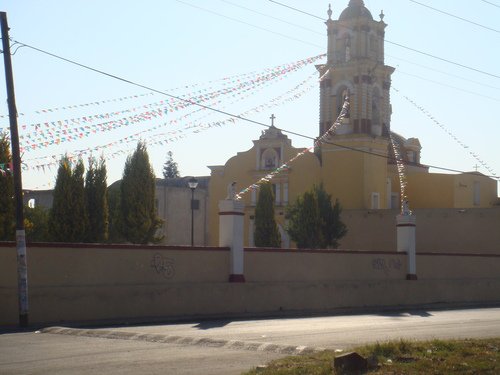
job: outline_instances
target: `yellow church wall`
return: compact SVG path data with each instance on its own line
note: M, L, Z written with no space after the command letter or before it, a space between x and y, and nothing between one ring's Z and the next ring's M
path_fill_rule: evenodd
M497 182L478 173L470 173L466 174L455 175L454 186L455 193L454 198L454 207L461 208L474 208L491 207L497 200ZM475 198L475 190L478 189L477 195Z
M291 203L295 202L298 196L303 194L306 191L311 189L315 185L319 185L321 182L321 169L319 159L312 153L307 153L294 161L291 165L288 177L289 185L289 197L288 201Z
M418 173L407 175L407 194L411 208L485 208L493 206L497 199L497 185L496 181L478 173L462 174L447 174L427 173L429 174Z
M447 208L454 207L454 199L453 184L454 176L445 174L430 174L410 174L406 176L407 185L406 188L406 192L409 202L410 208Z
M227 161L226 165L211 167L212 171L209 187L209 228L208 243L212 246L217 246L219 229L218 202L226 198L228 185L233 181L237 182L236 189L237 193L257 182L275 169L257 171L257 147L253 148L245 152L241 152ZM299 195L310 189L315 184L320 184L321 178L319 159L312 153L307 153L291 163L289 169L272 178L272 183L280 185L280 203L275 207L276 221L281 227L285 229L285 211L287 202L293 203ZM258 190L255 194L255 199L252 203L252 192L248 191L242 195L242 201L245 205L244 230L244 245L250 244L250 222L255 213L255 203L258 198ZM283 150L283 158L285 162L295 156L303 150L286 145ZM284 183L288 184L288 198L285 203Z
M338 198L343 208L354 209L373 208L373 193L378 194L378 208L387 208L387 158L377 156L370 153L387 155L387 141L376 139L348 139L354 137L344 137L344 139L335 142L352 148L369 151L369 153L356 152L333 145L323 145L323 164L322 177L325 188L332 196L333 200Z
M322 177L325 190L332 195L332 201L338 200L343 208L364 208L363 196L364 192L363 185L363 176L359 171L364 169L364 159L361 153L353 153L346 150L337 149L329 150L328 149L323 151L323 160Z
M388 175L387 166L387 158L369 154L363 154L364 162L364 196L363 196L365 208L376 208L380 209L387 208L387 199L391 199L387 195L387 179ZM387 143L371 145L371 151L382 155L386 155ZM378 194L378 203L375 205L373 194Z

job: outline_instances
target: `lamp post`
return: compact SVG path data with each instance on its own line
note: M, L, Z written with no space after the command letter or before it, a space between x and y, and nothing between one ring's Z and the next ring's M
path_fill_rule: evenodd
M194 244L194 192L198 185L198 181L193 177L192 178L188 180L188 185L191 190L191 245L193 248Z

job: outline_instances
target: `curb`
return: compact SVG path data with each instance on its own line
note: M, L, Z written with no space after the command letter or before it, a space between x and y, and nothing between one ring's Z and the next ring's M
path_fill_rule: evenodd
M160 343L216 347L237 350L260 351L274 353L292 355L304 354L324 351L327 349L319 347L298 346L256 342L248 342L236 340L228 340L205 337L187 337L159 334L148 334L122 331L81 329L60 327L48 327L40 330L41 333L68 335L76 336L100 338L120 340L127 340Z

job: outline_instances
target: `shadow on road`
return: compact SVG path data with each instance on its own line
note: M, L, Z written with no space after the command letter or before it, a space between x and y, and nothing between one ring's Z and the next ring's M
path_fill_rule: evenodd
M385 312L379 313L376 315L387 317L393 317L397 318L413 316L428 317L434 316L432 314L426 311L422 310L410 310L408 311L403 311Z
M217 320L213 321L204 321L200 322L193 327L202 330L206 330L210 329L223 327L231 323L233 321L229 320Z

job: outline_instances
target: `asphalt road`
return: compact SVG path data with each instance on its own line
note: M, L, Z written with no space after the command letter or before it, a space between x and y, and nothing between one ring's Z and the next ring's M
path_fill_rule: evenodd
M340 350L346 350L358 344L396 339L471 338L500 337L500 308L483 308L479 309L424 311L286 319L271 319L236 321L205 321L195 323L73 329L75 328L48 327L36 332L0 333L0 374L225 374L237 374L275 358L324 348Z

